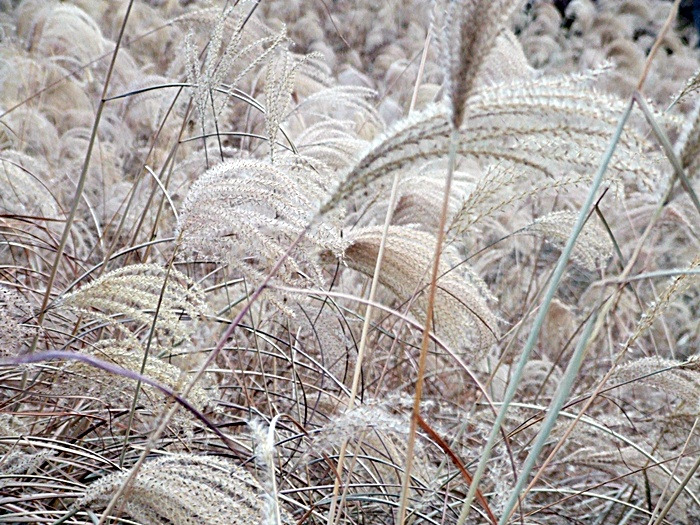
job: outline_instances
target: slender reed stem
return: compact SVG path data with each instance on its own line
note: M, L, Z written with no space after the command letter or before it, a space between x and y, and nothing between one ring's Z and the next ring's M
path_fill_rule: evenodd
M386 240L398 194L399 173L397 172L393 178L389 201L373 276L371 284L369 298L366 307L357 359L354 372L348 410L353 407L357 394L362 364L364 357L366 342L372 314L381 267L385 249ZM334 519L339 489L342 478L343 465L347 450L348 443L346 439L341 446L335 478L331 505L328 515L328 524L335 523ZM418 92L423 74L432 33L429 26L424 44L419 68L409 109L409 114L414 110ZM340 510L336 519L340 520Z
M518 387L530 355L536 343L553 299L566 269L567 264L579 235L582 230L590 210L595 201L597 192L602 182L608 166L633 107L633 103L631 99L619 121L615 132L592 183L586 200L581 208L572 232L564 248L553 273L544 298L515 368L504 397L503 403L496 418L474 475L474 482L470 487L458 520L458 525L464 525L468 516L478 485L485 471L487 463L499 432Z
M399 177L398 172L394 177L391 190L389 206L386 215L381 239L368 299L366 306L359 347L353 377L350 396L348 402L347 411L351 410L354 406L358 391L369 329L373 312L373 303L375 299L384 254L387 235L397 198ZM343 471L343 466L347 450L348 441L344 440L339 455L330 510L328 514L328 525L336 522L334 518L337 502L337 498ZM338 519L341 515L339 510Z
M453 127L450 139L450 146L448 162L448 168L440 219L438 229L429 290L425 325L423 330L418 368L418 375L415 390L411 421L409 430L405 464L398 511L396 523L403 524L406 516L407 507L417 428L420 415L420 405L423 391L425 370L433 316L442 249L445 236L445 229L449 205L450 193L456 160L456 152L459 139L459 130Z
M86 153L71 209L65 223L63 232L50 273L37 321L37 324L41 327L44 319L56 276L77 212L78 207L83 194L85 186L92 153L95 144L103 110L107 99L107 93L121 43L134 0L129 0L109 67L108 69L93 125ZM41 330L37 330L31 345L30 353L35 350Z

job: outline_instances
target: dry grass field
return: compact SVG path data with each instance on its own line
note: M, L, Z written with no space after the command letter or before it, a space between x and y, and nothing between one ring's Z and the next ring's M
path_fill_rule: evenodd
M0 523L188 525L700 524L700 49L689 2L657 0L210 0L0 0Z

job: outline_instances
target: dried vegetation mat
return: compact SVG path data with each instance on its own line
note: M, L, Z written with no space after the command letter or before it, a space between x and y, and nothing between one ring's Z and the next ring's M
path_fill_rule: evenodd
M188 525L233 524L684 524L700 522L700 124L698 35L676 15L681 1L643 0L419 0L393 1L255 0L196 2L169 0L0 0L0 523Z

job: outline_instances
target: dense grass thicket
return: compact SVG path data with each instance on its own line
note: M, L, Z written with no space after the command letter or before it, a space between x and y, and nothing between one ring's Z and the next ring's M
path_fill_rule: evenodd
M315 524L700 524L700 54L696 29L677 14L681 1L647 0L337 0L0 0L0 522L19 524Z

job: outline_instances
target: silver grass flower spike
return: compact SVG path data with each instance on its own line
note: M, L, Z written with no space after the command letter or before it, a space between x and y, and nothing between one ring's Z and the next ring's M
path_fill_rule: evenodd
M513 0L448 0L444 22L442 49L444 65L446 94L451 112L451 121L454 128L459 129L464 121L466 112L465 103L473 92L483 66L498 36L512 12L519 3Z
M223 458L182 454L147 461L140 469L126 497L122 501L124 513L146 525L160 525L164 523L183 525L206 525L257 524L265 523L266 507L265 492L258 482L244 469ZM74 508L103 509L129 475L129 470L106 476L89 486L84 496L75 503ZM282 513L282 524L295 523L287 513Z
M136 383L128 378L95 368L79 360L68 362L61 367L51 393L58 396L93 396L99 399L107 406L127 406L135 394ZM186 380L186 373L175 365L154 356L148 356L144 366L144 349L129 342L106 339L96 344L91 350L83 352L127 370L138 372L151 379L176 391L181 390ZM191 404L201 411L213 404L213 400L202 386L196 385L188 395ZM156 413L162 405L163 395L148 385L143 388L145 395L140 398L146 409ZM182 411L176 418L175 423L188 430L192 423L188 413Z
M155 328L159 344L166 345L189 340L194 328L193 324L205 313L207 309L203 293L193 281L179 271L171 268L169 275L165 268L155 264L139 264L124 267L106 274L98 279L65 296L60 302L61 306L67 307L93 320L104 322L114 327L128 337L132 337L132 331L124 324L135 321L141 325L147 325L153 322L153 315L162 291L163 295ZM183 314L189 317L194 323L183 323ZM168 283L163 288L163 281L167 277Z
M464 122L460 130L456 154L483 162L514 167L532 177L562 177L572 171L593 171L615 127L615 116L624 110L624 102L580 85L584 80L580 74L501 83L478 91L466 102ZM322 216L363 191L381 192L395 172L408 170L418 164L447 157L452 127L446 107L437 103L421 113L405 118L385 134L371 143L354 166L341 175L339 185L321 209ZM635 129L625 129L610 167L612 174L645 183L657 174L648 154L648 141Z
M595 217L591 217L579 236L572 252L571 258L573 262L590 271L594 271L601 267L613 255L613 243L604 228L595 222ZM560 248L564 246L577 217L574 212L566 211L556 211L540 217L524 229L522 233L532 233L542 235L547 241Z
M498 337L498 319L487 304L493 299L483 281L465 265L450 269L458 263L458 258L452 250L446 249L440 269L434 317L436 335L443 337L454 348L467 348L477 357ZM426 321L428 270L432 260L435 237L431 234L408 227L394 226L389 228L384 255L384 269L378 280L402 301L410 301L415 292L416 296L412 303L412 313L422 322ZM354 230L348 237L343 260L347 266L368 276L372 275L382 236L382 227L368 227Z

